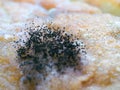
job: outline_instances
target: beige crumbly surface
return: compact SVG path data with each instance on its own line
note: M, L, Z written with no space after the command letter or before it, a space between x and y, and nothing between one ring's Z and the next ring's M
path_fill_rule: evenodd
M3 29L2 31L1 29L3 28L0 28L0 67L1 67L0 70L0 90L19 90L19 82L21 75L16 63L15 62L15 50L12 46L10 42L12 42L14 39L14 37L12 33L15 33L15 31L10 30L10 31L6 29L6 30Z
M86 65L84 66L83 67L83 72L77 74L72 72L62 76L58 77L52 77L48 76L51 78L50 81L45 81L47 82L43 83L42 87L40 86L37 87L37 90L41 89L44 90L44 89L49 90L114 90L119 90L120 88L119 84L120 84L119 80L120 78L119 73L120 75L120 62L119 64L120 58L120 33L120 19L119 17L115 17L108 14L93 14L95 15L81 13L80 15L78 14L66 14L62 13L57 15L56 15L52 21L53 22L52 26L57 27L65 27L67 32L71 33L76 36L78 37L85 43L87 52L86 58L87 59L82 62Z
M69 32L78 37L86 44L86 49L87 51L86 60L82 62L84 63L83 72L73 73L69 73L65 75L58 77L54 77L48 76L52 80L48 81L44 81L42 86L40 85L34 88L36 90L119 90L120 88L119 84L120 84L119 80L120 78L119 73L120 75L120 17L110 16L112 15L106 14L100 14L78 13L69 13L64 14L63 12L61 13L57 13L54 15L49 13L55 17L50 20L51 22L52 20L54 28L55 27L65 27L67 32ZM17 64L15 60L16 56L15 48L13 48L12 43L17 37L13 36L19 34L20 30L24 28L24 24L27 22L31 22L31 19L35 18L37 13L37 16L45 16L47 12L40 9L41 7L37 6L37 11L40 11L39 15L36 10L36 6L29 4L24 4L9 2L3 3L5 2L1 2L0 7L0 14L2 18L0 18L0 25L1 23L0 30L0 67L1 65L0 72L0 90L20 90L20 87L23 87L20 83L21 74ZM39 21L44 19L40 19L39 18L35 19L35 24L40 24ZM30 86L25 88L25 90L30 90ZM17 8L12 8L15 7Z
M21 78L20 69L19 71L18 66L15 59L16 58L15 53L15 49L13 47L11 42L13 42L17 38L13 36L20 31L20 27L23 27L24 23L28 21L37 16L43 16L47 15L47 11L41 7L36 5L37 6L31 5L33 4L21 3L16 3L8 1L3 1L1 0L0 3L0 90L20 90L20 76Z
M69 14L60 13L57 15L51 20L49 20L53 22L52 26L50 23L51 28L52 27L65 27L66 32L72 33L73 35L78 37L85 43L86 47L87 54L86 56L86 60L83 60L83 64L84 64L82 72L72 73L74 72L68 72L68 73L64 75L60 75L59 77L47 76L48 80L47 80L40 85L39 84L36 88L36 90L42 89L40 90L95 90L93 89L100 90L111 90L116 89L114 90L119 90L119 80L120 76L119 78L120 69L119 71L120 65L119 61L120 59L120 43L119 39L120 39L119 35L120 31L120 27L119 22L120 24L120 19L119 17L115 17L108 14L93 14L95 15L81 13L80 15L78 14L73 14L69 13ZM36 25L38 25L42 22L40 18L36 19L35 20Z

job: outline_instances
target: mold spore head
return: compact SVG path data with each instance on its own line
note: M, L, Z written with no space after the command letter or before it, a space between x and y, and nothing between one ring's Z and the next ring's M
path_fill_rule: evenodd
M77 40L76 39L73 35L66 32L65 27L63 28L55 28L51 26L43 24L44 25L39 25L31 28L27 28L27 34L25 33L27 39L23 42L24 44L23 46L19 45L18 49L17 50L18 59L17 61L19 62L20 68L23 73L23 75L29 79L29 81L33 81L44 80L48 75L53 74L53 71L60 75L65 74L67 69L73 69L73 71L80 70L81 68L81 51L84 47L83 46L81 50L81 46L80 42L82 42Z

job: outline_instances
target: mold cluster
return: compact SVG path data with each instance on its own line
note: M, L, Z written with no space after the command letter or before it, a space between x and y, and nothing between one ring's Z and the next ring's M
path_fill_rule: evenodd
M34 79L37 77L34 75L39 75L39 78L44 78L47 76L54 70L58 73L63 75L68 68L72 68L75 72L75 70L80 70L81 68L81 52L80 54L81 49L81 47L80 49L81 44L77 42L75 42L76 38L73 37L73 35L66 32L65 33L65 28L58 28L50 27L46 25L41 25L43 26L36 26L36 27L32 29L33 28L28 28L27 34L26 39L27 37L26 41L22 41L22 43L24 43L24 45L19 45L18 49L17 50L17 56L20 67L20 68L23 73L29 80ZM18 43L18 45L21 40L16 42Z

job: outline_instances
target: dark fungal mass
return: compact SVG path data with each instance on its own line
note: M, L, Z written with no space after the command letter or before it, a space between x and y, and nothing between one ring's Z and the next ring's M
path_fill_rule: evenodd
M74 38L72 34L69 34L65 32L64 28L62 29L58 28L56 29L52 27L46 26L48 25L45 25L41 26L36 26L36 27L32 29L33 28L28 28L29 30L27 33L28 36L26 41L23 41L24 45L23 46L19 46L17 50L18 57L18 61L20 64L20 68L23 73L28 79L30 82L33 78L35 81L36 75L39 75L40 80L41 79L45 79L45 77L49 75L53 70L57 70L55 71L60 74L64 74L67 69L70 68L74 70L80 70L81 68L81 47L80 49L81 44L77 42L75 42L76 38Z

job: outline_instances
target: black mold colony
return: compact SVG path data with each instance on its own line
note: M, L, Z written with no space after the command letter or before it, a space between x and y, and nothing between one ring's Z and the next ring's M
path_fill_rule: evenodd
M20 67L24 75L28 77L29 79L33 79L35 74L36 73L40 75L40 78L45 78L53 69L57 71L60 75L61 74L65 73L65 70L69 68L71 68L74 70L79 70L81 66L80 63L81 65L80 58L81 60L80 51L80 44L74 42L75 38L74 40L73 35L69 34L68 34L63 30L58 29L50 28L46 26L38 26L33 29L30 28L30 31L26 33L28 33L29 37L25 43L24 41L24 46L20 46L17 51L18 57L18 62L20 63Z

